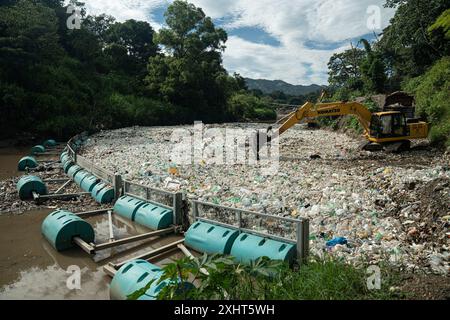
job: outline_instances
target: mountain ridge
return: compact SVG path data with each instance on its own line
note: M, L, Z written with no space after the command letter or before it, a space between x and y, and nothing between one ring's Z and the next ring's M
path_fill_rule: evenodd
M318 91L322 89L322 86L314 84L306 86L302 85L294 85L286 82L282 80L275 80L257 79L245 78L247 85L250 90L260 90L266 94L270 94L276 91L280 91L288 95L296 96L303 95Z

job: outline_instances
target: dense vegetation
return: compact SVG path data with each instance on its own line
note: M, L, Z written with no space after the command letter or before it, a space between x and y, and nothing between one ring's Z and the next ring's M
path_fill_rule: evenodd
M360 96L369 96L373 94L389 93L398 90L404 90L415 95L419 115L429 121L432 126L430 138L434 143L450 145L450 96L449 67L450 41L450 0L387 0L386 6L396 8L396 13L390 24L383 32L380 39L370 43L363 38L357 46L343 52L334 54L329 61L329 81L333 95L330 100L351 100ZM368 98L368 104L373 105Z
M215 27L211 19L205 15L201 9L182 1L174 1L165 14L167 27L156 33L148 22L129 20L122 23L107 15L87 16L84 8L81 13L83 19L79 29L68 28L68 21L72 17L61 0L9 0L0 2L0 100L2 133L3 137L25 132L41 135L52 135L58 138L65 138L81 131L135 125L166 125L188 123L198 120L219 122L273 117L273 111L257 97L250 97L243 78L236 74L231 77L223 67L222 55L227 37L226 31ZM72 0L72 4L82 7L82 3Z

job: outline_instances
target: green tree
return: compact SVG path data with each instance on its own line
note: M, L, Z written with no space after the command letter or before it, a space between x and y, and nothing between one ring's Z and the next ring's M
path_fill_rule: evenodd
M431 123L430 140L437 144L446 144L450 147L450 57L444 57L433 66L428 72L421 76L410 80L405 86L406 90L415 95L417 106L417 112Z
M361 64L361 70L365 84L366 91L371 92L380 93L384 92L386 80L385 66L381 56L378 52L374 52L370 43L365 39L361 39L360 43L361 42L364 46L366 52L366 56L363 60Z
M429 27L428 30L431 33L441 30L445 33L445 37L446 39L450 39L450 9L448 9L442 13L439 17L434 24Z
M170 5L165 14L167 28L163 28L156 37L156 41L163 48L166 53L149 59L147 80L149 91L172 103L192 110L191 118L207 121L220 121L224 114L226 105L227 72L222 65L222 52L225 48L224 44L228 38L224 29L216 28L210 18L205 16L202 10L184 1L177 0Z
M132 20L128 20L123 23L116 22L107 29L105 53L111 58L110 64L116 64L116 68L132 75L138 75L145 71L149 58L156 55L158 50L157 46L153 43L154 31L148 22Z
M390 60L388 64L393 66L394 76L399 82L403 79L418 76L424 73L433 63L449 53L450 48L443 33L439 34L430 35L428 29L444 11L450 7L450 0L388 0L385 6L397 8L396 13L389 26L383 31L383 35L378 46L383 53L386 59Z
M328 63L329 73L329 82L330 86L336 89L343 88L348 88L352 90L363 90L363 84L360 67L366 54L363 50L357 48L353 48L340 53L335 53L330 59Z

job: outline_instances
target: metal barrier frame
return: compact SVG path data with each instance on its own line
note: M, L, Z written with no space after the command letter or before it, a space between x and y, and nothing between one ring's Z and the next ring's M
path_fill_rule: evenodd
M90 173L94 175L98 178L111 185L114 185L116 175L113 173L97 166L91 161L84 157L79 155L77 155L75 163L81 167L85 170L89 171Z
M76 213L74 214L81 218L86 218L94 216L103 215L107 214L108 218L110 237L109 242L99 243L88 243L76 236L73 240L75 244L79 246L82 250L91 255L95 254L99 251L120 246L125 244L132 243L157 237L159 237L176 232L176 227L173 226L165 229L152 231L124 238L118 239L114 239L113 228L113 224L112 220L113 208L103 209L85 212Z
M183 206L183 193L177 193L164 190L152 187L142 185L125 180L123 182L123 194L136 198L143 201L149 202L167 209L173 210L174 213L173 218L173 223L175 226L179 226L183 224L182 208ZM150 195L153 193L162 194L168 196L172 198L172 207L154 200L150 199ZM145 190L145 197L140 196L132 193L130 190L132 186Z
M256 212L235 208L228 207L212 203L199 201L200 200L190 200L193 210L192 210L194 221L201 221L227 227L243 232L260 236L266 238L289 243L296 245L297 257L300 263L306 262L309 252L309 219L302 218L298 219L277 216ZM296 240L291 239L279 236L271 235L263 232L247 229L242 227L242 214L246 214L268 219L273 219L296 224ZM200 217L199 209L199 205L231 211L237 214L238 218L238 226L220 222Z

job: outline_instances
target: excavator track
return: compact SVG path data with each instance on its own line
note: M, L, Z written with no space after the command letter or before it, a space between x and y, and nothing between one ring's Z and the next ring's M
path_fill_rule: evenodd
M359 147L360 150L368 151L372 152L381 151L383 150L383 145L377 143L369 142L362 142Z
M385 151L391 153L397 153L407 151L409 151L411 147L411 142L408 140L403 140L405 141L401 141L392 143L385 144L384 147Z
M397 153L406 151L410 150L411 146L411 142L408 140L403 140L405 141L394 142L381 144L372 142L364 142L360 144L359 149L361 150L373 152L380 151L384 150L385 151L389 153Z

